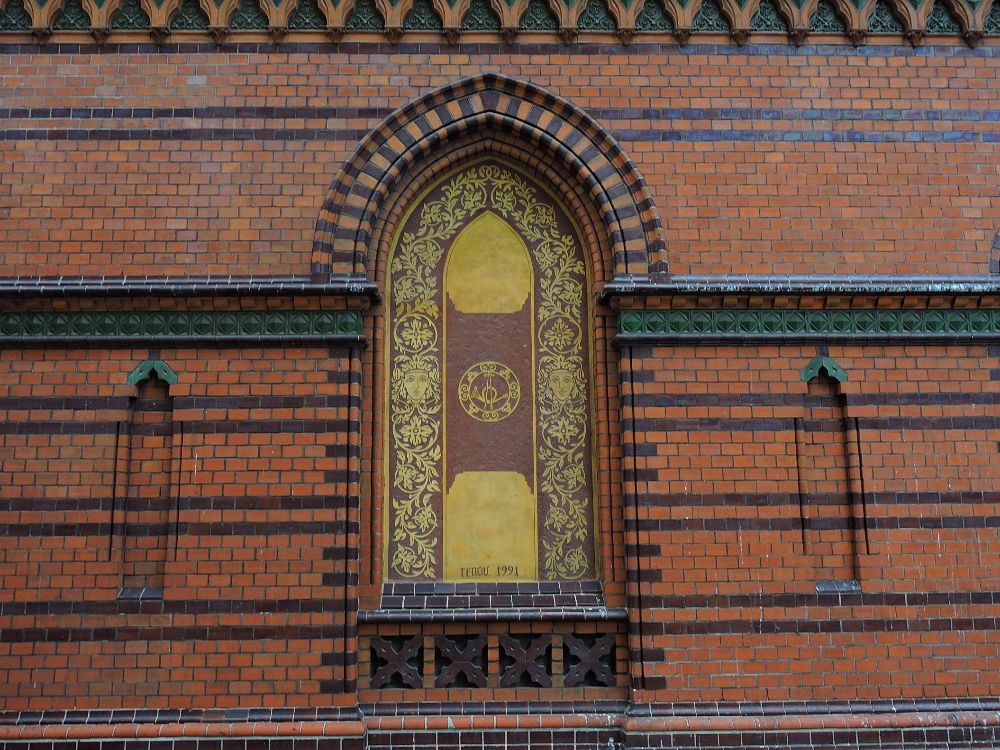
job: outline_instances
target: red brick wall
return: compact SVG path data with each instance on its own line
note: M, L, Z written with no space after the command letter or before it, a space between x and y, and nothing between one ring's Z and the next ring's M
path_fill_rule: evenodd
M879 700L883 715L930 705L934 722L969 727L983 717L947 712L1000 705L997 585L1000 575L1000 351L995 344L728 344L610 343L599 325L596 353L604 605L628 610L628 620L357 624L354 611L381 606L381 347L378 304L368 314L369 348L207 343L182 348L13 346L0 350L0 634L0 726L12 712L113 709L302 709L311 718L369 711L368 725L308 731L369 733L369 746L406 746L434 733L481 747L537 745L669 744L681 724L642 724L640 713L857 713ZM0 47L0 281L12 277L309 275L317 220L330 185L360 139L396 108L463 75L496 70L540 85L580 107L618 139L649 187L663 226L671 274L987 274L1000 216L1000 126L996 119L1000 41L991 37L975 50L956 47L732 46L488 44L446 50L442 44L244 44L154 52L146 47ZM611 639L607 684L498 687L501 634L548 640L557 654L574 635ZM436 638L487 637L488 687L436 688ZM179 375L169 388L170 434L143 435L144 394L125 379L147 359L161 359ZM372 688L369 649L379 637L422 643L417 686ZM833 737L724 734L712 723L712 738L677 736L675 746L837 745ZM146 449L157 453L155 534L129 536ZM162 569L163 597L118 598L122 590L143 587L121 565L142 542ZM800 372L816 355L830 356L850 374L847 382L801 382ZM868 718L853 717L848 741L856 742ZM241 305L206 297L193 310ZM57 299L38 308L102 307ZM706 306L743 305L747 300L719 296ZM905 742L948 742L929 732ZM2 310L36 305L14 298ZM144 587L158 589L159 566ZM147 303L117 299L115 309Z
M846 396L847 442L838 408L816 407L818 386L801 382L799 375L817 347L635 347L630 355L637 368L627 380L623 425L634 430L640 598L648 619L641 627L646 701L784 701L996 697L1000 686L992 676L1000 664L993 589L999 573L1000 389L997 348L953 346L829 346L829 355L849 372L850 381L835 387ZM856 578L865 596L817 593L816 581ZM864 497L857 459L860 444Z
M850 46L764 47L752 52L709 45L679 51L674 45L642 44L623 47L526 45L514 51L502 45L440 57L437 43L420 48L367 43L354 52L311 47L298 51L76 54L0 52L0 107L12 109L0 147L0 275L163 275L308 273L313 230L324 194L357 141L393 109L462 75L494 70L533 81L589 112L621 142L650 186L663 222L671 273L988 273L992 239L1000 226L998 123L989 117L999 90L997 42L990 36L974 51L955 46L870 48L861 56Z
M330 707L344 679L346 509L349 353L320 347L226 349L206 348L158 351L180 378L170 389L174 407L171 456L179 464L168 476L169 503L139 543L157 545L165 556L162 599L115 601L120 589L138 586L121 564L131 560L135 499L125 502L126 484L142 481L134 464L128 477L129 398L139 389L124 384L128 373L151 354L141 349L4 351L0 357L0 523L7 530L0 541L0 666L3 708L10 710L129 708ZM132 426L132 462L139 461L141 424Z

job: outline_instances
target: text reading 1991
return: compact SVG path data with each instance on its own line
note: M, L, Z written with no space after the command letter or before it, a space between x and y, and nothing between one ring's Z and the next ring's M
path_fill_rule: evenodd
M460 568L460 575L464 578L481 578L494 576L499 578L508 577L516 577L518 574L518 566L507 565L495 566L488 566L464 567Z

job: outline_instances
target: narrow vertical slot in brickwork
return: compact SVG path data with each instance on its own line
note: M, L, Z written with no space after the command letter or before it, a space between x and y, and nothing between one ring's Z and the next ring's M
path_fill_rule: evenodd
M128 423L118 420L115 427L115 440L113 452L110 532L108 542L108 562L120 560L120 554L122 502L120 498L124 490L123 484L127 471L122 468L121 461L128 460L121 455L126 452L122 445L123 439L123 432L128 428Z
M869 538L868 501L866 489L863 452L861 434L857 417L850 417L847 413L846 397L841 393L844 413L844 434L850 474L850 482L853 486L850 497L854 522L855 555L871 554Z
M803 555L809 554L807 534L807 527L805 501L805 492L802 461L802 418L794 418L794 431L795 435L794 448L797 494L801 535L801 551Z
M856 533L850 493L843 400L836 381L822 374L809 381L801 436L800 483L805 515L805 547L814 557L818 581L856 581L854 542Z
M163 585L170 522L173 431L173 410L167 384L154 375L140 385L133 405L124 518L122 589L127 590L162 589Z

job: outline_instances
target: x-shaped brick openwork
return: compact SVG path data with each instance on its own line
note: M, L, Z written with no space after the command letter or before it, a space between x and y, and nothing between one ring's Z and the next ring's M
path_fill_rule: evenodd
M601 659L610 655L613 663L614 656L613 652L616 640L615 634L609 634L597 639L592 648L583 640L567 634L564 638L564 645L573 656L579 659L579 663L570 668L565 679L565 685L570 688L584 682L588 673L592 671L599 684L610 687L615 685L614 669L603 663Z
M417 636L403 643L398 652L393 648L392 644L388 641L376 636L371 638L371 647L379 658L387 662L376 670L371 679L371 687L376 689L381 688L391 683L393 676L398 673L406 686L413 688L423 688L423 679L419 669L408 663L415 658L422 664L423 636Z
M551 643L551 635L544 635L531 641L527 648L509 635L504 634L499 636L499 644L503 648L505 655L515 661L504 672L501 679L501 687L508 687L517 685L525 671L535 684L541 687L552 687L552 679L544 664L539 664L537 660L542 659Z
M456 643L445 637L439 635L435 639L435 645L442 656L450 661L449 665L443 668L435 681L435 687L447 687L455 681L459 674L464 673L469 682L477 687L488 687L487 678L482 669L473 662L475 658L481 655L487 644L487 636L481 635L468 642L465 648L461 649Z

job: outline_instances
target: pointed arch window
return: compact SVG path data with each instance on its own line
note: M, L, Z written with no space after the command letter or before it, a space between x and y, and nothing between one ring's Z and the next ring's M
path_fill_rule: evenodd
M462 168L437 183L415 202L397 234L389 261L388 305L387 490L386 568L389 580L476 581L594 580L597 576L595 543L591 331L588 273L578 230L554 197L513 168L491 159Z

